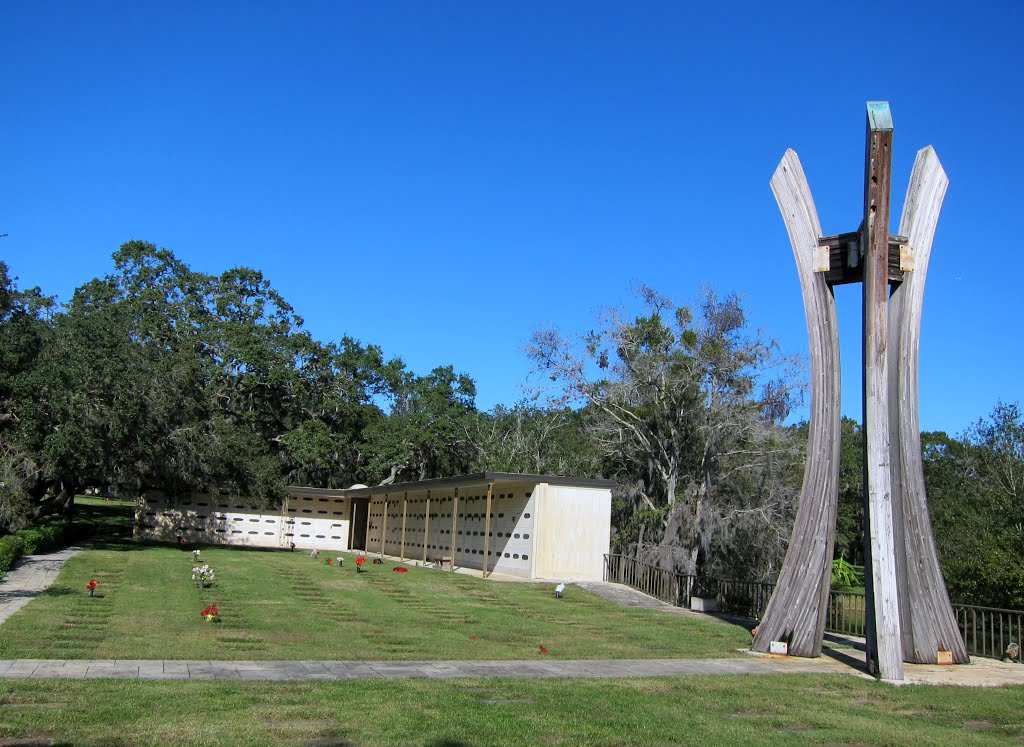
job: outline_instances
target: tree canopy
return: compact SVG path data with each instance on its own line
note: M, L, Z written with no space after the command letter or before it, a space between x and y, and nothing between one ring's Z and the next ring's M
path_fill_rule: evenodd
M988 417L981 419L959 439L940 432L922 434L925 477L931 516L945 578L952 598L959 602L1024 610L1024 450L1024 419L1018 406L998 403Z
M175 494L214 489L243 494L265 504L278 500L289 482L333 487L402 476L437 477L464 466L471 457L464 420L474 413L475 384L448 366L421 378L408 371L400 359L385 360L381 349L346 336L336 343L315 341L303 328L302 319L258 271L242 267L214 276L194 271L167 250L133 240L114 253L114 272L78 287L69 303L60 308L36 289L21 292L0 264L0 335L3 339L0 426L4 497L0 520L7 528L68 506L75 493L90 488L131 495L152 488Z
M616 525L620 527L618 546L683 572L769 573L781 558L796 493L790 477L797 453L781 425L796 394L789 364L771 338L749 328L739 297L705 292L694 310L677 304L647 287L641 287L644 312L630 319L613 309L603 313L598 329L567 337L555 329L538 330L527 349L555 404L581 403L588 418L588 429L608 473L622 483ZM755 535L758 542L743 543Z

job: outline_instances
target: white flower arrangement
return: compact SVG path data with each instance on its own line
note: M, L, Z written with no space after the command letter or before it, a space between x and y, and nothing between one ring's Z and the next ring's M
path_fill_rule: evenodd
M213 585L215 578L214 572L207 563L200 566L194 566L192 570L192 579L196 584L197 588L204 588Z

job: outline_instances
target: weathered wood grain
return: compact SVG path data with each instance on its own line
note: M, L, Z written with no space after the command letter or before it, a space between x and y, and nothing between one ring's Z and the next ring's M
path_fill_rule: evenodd
M828 250L828 269L824 271L826 275L826 280L830 286L850 284L863 282L863 268L858 252L862 231L819 237L819 247ZM889 245L889 257L888 278L890 283L900 283L904 277L903 258L903 250L907 242L906 236L890 234L888 239Z
M811 408L808 449L800 501L791 539L777 585L752 643L752 650L766 652L772 641L788 641L790 654L805 657L819 657L826 616L834 542L840 454L840 374L838 328L834 296L823 275L814 272L813 259L821 232L820 222L799 158L793 150L787 150L770 182L788 231L800 280L810 345L811 379Z
M867 608L866 641L869 670L885 679L898 680L903 679L903 656L900 624L890 465L888 385L888 250L892 128L887 106L878 108L883 102L869 102L867 136L863 233L863 385L866 603Z
M897 519L896 543L901 627L905 660L914 663L936 663L938 650L951 651L954 663L967 663L969 658L952 609L942 574L930 521L925 490L920 442L919 397L918 389L920 331L924 289L934 235L949 179L931 146L918 152L908 188L900 225L900 234L905 235L914 252L914 271L905 273L904 282L894 290L890 300L889 366L891 466L894 514Z

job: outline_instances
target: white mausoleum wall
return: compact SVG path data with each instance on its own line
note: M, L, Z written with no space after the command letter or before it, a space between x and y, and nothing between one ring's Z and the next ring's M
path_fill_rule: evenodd
M492 489L490 536L485 555L487 485L460 488L457 504L453 490L440 493L433 491L429 497L429 516L426 490L373 496L370 503L367 549L373 552L381 551L381 534L385 535L383 550L385 554L413 560L436 562L453 555L453 506L457 505L454 540L455 566L482 569L485 556L489 559L488 570L500 573L530 577L534 516L533 485L506 486ZM402 537L403 502L405 506L405 543L403 552ZM387 518L385 527L385 505Z
M252 507L241 497L203 495L186 496L171 500L161 493L150 491L145 494L136 509L135 533L138 538L175 543L180 535L188 544L227 544L252 547L287 548L292 541L300 549L317 548L344 551L349 547L349 503L345 497L292 496L277 510L259 510Z
M535 534L534 559L534 577L582 580L603 580L604 555L610 552L611 491L607 489L602 490L546 484L539 484L535 492L537 503L536 511L538 518Z

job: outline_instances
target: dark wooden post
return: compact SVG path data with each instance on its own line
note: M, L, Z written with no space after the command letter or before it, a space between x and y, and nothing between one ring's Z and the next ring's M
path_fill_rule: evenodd
M867 649L869 670L887 679L903 679L903 660L896 569L889 440L888 344L889 210L891 173L892 121L887 102L869 102L865 175L865 199L861 246L863 250L863 365L865 540L867 617Z

